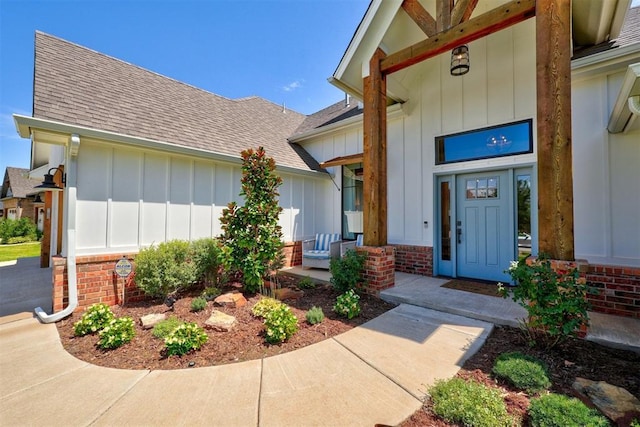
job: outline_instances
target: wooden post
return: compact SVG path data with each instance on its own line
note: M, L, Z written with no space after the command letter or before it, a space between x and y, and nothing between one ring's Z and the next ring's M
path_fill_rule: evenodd
M537 116L538 206L539 240L539 252L547 254L553 259L570 261L574 259L572 168L571 99L571 71L570 67L571 45L571 2L566 0L536 0Z
M383 246L387 244L387 166L386 143L387 134L386 121L386 76L381 72L380 62L386 56L381 49L377 49L370 61L369 76L364 78L364 109L363 128L364 148L363 158L364 180L363 184L364 198L363 226L364 238L364 246Z

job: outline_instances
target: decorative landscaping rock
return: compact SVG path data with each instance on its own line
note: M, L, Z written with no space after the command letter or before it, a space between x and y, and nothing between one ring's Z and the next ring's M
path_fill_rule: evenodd
M275 298L282 301L289 299L293 300L298 299L304 296L304 291L301 290L297 291L293 289L289 288L283 288L279 289L275 289L274 294Z
M143 316L140 318L140 322L144 330L145 329L150 329L154 327L157 323L166 319L166 315L162 313L163 314L159 314L153 313L155 314L150 314Z
M205 321L205 326L209 328L217 331L226 332L230 331L237 323L237 321L235 317L216 310L214 310L208 320Z
M593 381L583 378L577 377L572 386L577 393L579 398L587 403L591 403L612 420L617 423L620 420L627 417L631 413L635 413L640 414L640 400L623 388L615 386L603 381Z
M233 293L228 293L218 296L214 301L215 304L226 307L234 308L241 307L246 305L247 301L241 293Z

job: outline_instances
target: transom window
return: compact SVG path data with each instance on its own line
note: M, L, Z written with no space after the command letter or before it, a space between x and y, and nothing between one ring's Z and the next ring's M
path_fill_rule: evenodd
M460 133L436 137L435 141L436 155L436 164L442 164L498 157L509 156L533 152L532 119Z

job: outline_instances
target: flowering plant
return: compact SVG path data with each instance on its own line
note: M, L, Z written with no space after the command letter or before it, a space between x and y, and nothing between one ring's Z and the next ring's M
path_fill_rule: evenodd
M134 320L130 317L122 317L120 318L112 319L100 332L98 346L104 349L112 349L117 348L131 341L135 335Z
M81 319L73 324L75 336L82 336L98 332L104 328L110 321L114 319L114 315L108 305L103 303L97 303L88 307L82 315Z
M334 312L351 319L359 315L361 310L359 303L360 296L352 289L337 297L336 303L333 308Z
M165 339L165 345L169 356L174 355L182 356L192 350L198 350L208 340L208 336L204 330L195 323L191 323L187 322L180 325L171 332Z
M523 320L523 326L533 344L539 341L546 341L547 347L552 347L563 339L570 336L577 336L579 329L588 327L589 321L588 314L589 304L586 297L589 290L584 278L581 278L577 269L554 269L547 255L540 255L537 259L531 262L527 262L526 258L519 261L512 261L509 269L504 272L509 274L516 286L507 288L498 283L502 296L506 299L510 294L512 299L527 310L528 318Z
M266 313L264 322L265 328L265 339L268 343L275 344L285 341L298 331L298 320L291 310L286 304L281 303Z

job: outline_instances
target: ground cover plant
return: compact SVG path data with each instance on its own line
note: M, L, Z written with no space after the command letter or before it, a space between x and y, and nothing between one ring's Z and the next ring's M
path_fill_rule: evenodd
M502 353L496 360L492 372L498 377L508 382L514 387L525 391L530 394L538 393L549 388L551 383L548 377L547 370L543 362L534 357L517 352Z
M203 328L199 327L196 323L187 322L181 324L171 331L164 340L168 356L174 355L181 356L193 350L197 350L201 348L203 344L207 342L208 337Z
M265 332L265 340L271 344L276 344L285 341L295 334L298 330L298 320L289 307L285 304L281 304L267 312L264 318Z
M336 300L333 310L340 315L351 319L359 315L361 310L359 301L361 297L354 291L356 290L351 289L343 294L339 295Z
M113 319L99 332L99 337L98 346L103 349L115 349L131 341L135 335L134 321L131 317L126 316Z
M308 322L313 325L320 323L324 320L324 314L321 307L317 307L315 306L308 310L305 316L307 321Z
M595 427L607 427L611 425L606 418L596 410L588 408L584 403L577 399L563 395L552 393L531 399L529 411L530 423L532 427L551 427L555 426L572 427L580 427L584 426Z
M81 318L73 324L74 334L77 336L82 336L98 332L105 328L115 317L109 306L103 303L98 303L90 306L83 312Z

